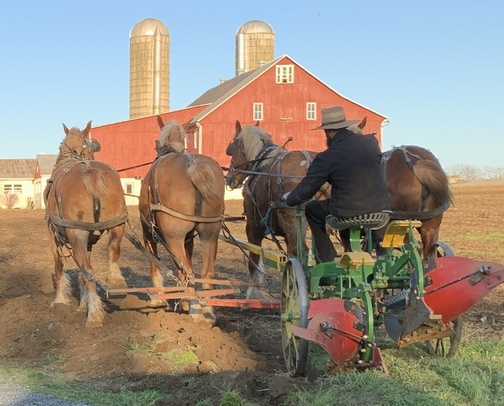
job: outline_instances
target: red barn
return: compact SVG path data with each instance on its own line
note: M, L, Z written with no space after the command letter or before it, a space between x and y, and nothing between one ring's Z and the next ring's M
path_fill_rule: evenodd
M285 146L290 150L309 150L320 151L325 148L325 138L322 130L310 131L320 124L320 111L325 108L337 105L344 106L347 119L360 119L367 117L366 133L375 132L381 146L382 128L387 119L385 116L340 95L288 56L284 55L257 68L230 79L207 91L192 103L187 108L162 114L164 122L174 119L182 123L189 123L187 128L188 136L187 148L189 152L196 152L214 157L223 167L229 166L229 158L224 152L234 133L235 121L239 120L242 125L255 124L258 120L260 126L272 136L275 143L282 145L287 142L290 136L294 139ZM154 144L159 135L159 129L155 115L101 126L93 128L92 136L99 141L102 147L96 158L107 162L119 170L123 179L140 179L146 173L148 166L136 166L151 162L155 157ZM126 192L133 193L133 187L126 186Z

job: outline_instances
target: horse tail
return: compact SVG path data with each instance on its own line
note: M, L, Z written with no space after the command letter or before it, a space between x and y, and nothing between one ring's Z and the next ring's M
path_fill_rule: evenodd
M196 159L188 167L187 174L191 181L194 185L196 189L200 192L204 200L213 200L219 197L217 192L215 175L209 166L200 160Z
M84 172L82 178L83 183L88 193L93 199L93 201L100 200L106 195L106 186L104 180L104 173L100 170L96 170L89 165Z
M441 167L437 162L427 159L423 159L416 162L413 166L413 170L420 183L430 191L433 197L441 203L448 203L451 205L453 202L453 195L450 189L448 177L447 176Z

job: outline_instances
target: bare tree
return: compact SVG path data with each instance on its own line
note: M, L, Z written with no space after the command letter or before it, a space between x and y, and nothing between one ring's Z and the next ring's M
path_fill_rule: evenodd
M0 203L6 208L10 209L14 208L14 207L19 200L19 196L15 193L11 193L6 191L3 195L0 195Z
M477 167L469 165L465 165L459 164L460 165L455 165L450 168L449 169L448 173L451 175L458 175L461 179L466 180L482 179L481 178L481 172Z

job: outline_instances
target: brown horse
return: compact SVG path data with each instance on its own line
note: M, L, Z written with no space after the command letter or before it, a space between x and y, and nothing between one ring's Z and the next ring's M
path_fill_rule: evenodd
M419 229L422 245L422 253L424 258L431 258L436 256L436 244L438 240L440 227L444 213L454 201L449 185L449 181L438 160L430 151L422 147L409 145L396 147L383 154L382 165L383 171L392 200L392 214L391 219L414 219L421 220L422 224Z
M182 125L173 120L164 124L159 115L158 122L161 129L160 136L156 143L157 156L142 182L139 205L139 209L142 220L144 242L147 249L157 258L157 239L161 239L176 264L181 282L191 286L194 278L191 262L194 243L194 238L197 233L201 242L202 248L203 267L201 273L201 278L213 278L215 273L214 265L217 253L219 234L222 226L224 207L224 176L220 165L211 157L199 154L189 154L185 152L186 131ZM162 287L164 282L159 268L151 262L151 277L155 287ZM208 289L212 288L212 284L204 283L203 288ZM161 301L154 300L151 305L162 305Z
M271 135L267 133L257 125L241 126L240 122L236 121L236 131L231 142L227 148L226 152L231 158L229 173L226 179L227 186L233 189L243 186L244 208L246 219L246 231L248 242L260 247L267 234L272 234L273 239L278 243L277 236L284 237L286 245L286 254L296 256L298 252L296 209L282 207L274 208L280 201L283 194L292 190L301 180L305 175L316 153L308 151L291 151L287 152L285 148L274 144ZM258 254L251 253L249 261L249 272L253 282L263 282L263 265ZM317 198L329 198L328 189L323 188L318 193ZM307 226L306 221L302 215L302 235L306 236ZM307 255L308 247L303 240L303 255ZM249 298L259 292L249 291Z
M422 245L422 254L425 259L434 257L438 254L436 249L439 236L439 231L444 212L448 209L453 202L453 196L449 185L449 181L438 160L432 152L422 147L409 145L397 147L383 153L382 160L382 171L392 198L391 208L392 212L391 220L408 219L421 220L422 224L418 230L420 234ZM355 134L363 134L363 129L366 124L366 116L358 125L349 127Z
M68 276L63 269L63 247L67 247L80 271L80 301L79 310L87 310L87 326L102 326L104 317L104 307L96 289L97 282L90 261L92 247L106 230L109 234L108 251L109 264L108 283L118 286L126 286L118 265L120 246L127 214L123 191L117 171L107 164L94 160L94 152L99 151L99 144L89 139L91 120L83 131L75 127L69 129L63 124L66 137L61 143L58 157L45 193L46 203L46 218L48 225L50 245L54 260L53 282L56 290L56 297L53 303L69 304L70 284Z

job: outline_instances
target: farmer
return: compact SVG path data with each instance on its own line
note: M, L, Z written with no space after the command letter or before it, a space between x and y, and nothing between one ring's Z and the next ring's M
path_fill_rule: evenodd
M313 200L307 203L305 210L305 215L312 232L319 262L328 262L333 261L337 254L333 244L326 230L326 218L329 214L339 218L345 218L390 209L391 200L381 170L381 152L376 138L372 135L362 135L354 132L347 128L360 120L346 120L344 110L340 105L322 110L322 126L313 129L323 129L326 135L327 149L317 154L303 179L292 191L285 194L282 198L288 206L295 206L310 200L326 181L331 185L331 198L327 200ZM340 236L344 242L349 240L349 229L340 231Z

